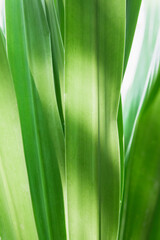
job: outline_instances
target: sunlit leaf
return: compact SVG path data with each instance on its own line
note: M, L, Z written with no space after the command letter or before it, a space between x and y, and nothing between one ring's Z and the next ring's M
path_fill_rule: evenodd
M55 3L59 4L58 3L62 2L62 0L44 0L46 4L46 13L50 34L51 40L52 54L53 68L55 85L57 101L59 111L62 123L62 127L64 128L64 89L65 85L64 80L64 49L63 38L61 28L60 21L57 15L59 11L58 5L56 9ZM64 9L60 10L63 11L63 10Z
M140 35L135 40L136 44L139 48L139 52L135 55L134 52L138 49L133 47L133 52L131 49L131 54L126 71L123 82L122 89L122 94L123 116L124 134L125 140L125 148L126 152L129 151L130 146L132 142L132 138L134 133L134 130L138 116L141 110L148 85L148 82L152 79L152 75L154 71L155 66L159 65L160 31L160 14L159 16L160 6L159 1L155 0L153 5L149 0L144 0L142 3L142 7L140 13L141 23ZM142 40L140 43L140 38L141 36ZM127 85L128 87L127 92L126 89ZM136 30L139 31L139 29Z
M45 24L44 12L40 1L29 2L29 1L23 3L21 0L15 2L12 0L6 0L6 18L7 40L7 46L9 59L15 87L20 117L25 156L29 179L34 213L39 237L39 239L65 239L65 230L64 203L60 173L58 150L53 142L51 131L52 131L51 120L56 129L53 134L58 145L60 143L59 139L58 130L62 127L57 118L58 111L55 105L54 86L51 64L51 55L49 41L49 35L47 27ZM37 44L35 46L35 38L39 34L43 34ZM32 23L29 21L33 21L29 31L27 26ZM37 73L41 71L41 76ZM58 122L60 127L58 129ZM61 153L63 155L63 148Z
M38 239L34 219L30 195L30 193L23 149L21 131L20 125L17 105L13 82L7 58L6 53L5 47L1 30L0 31L0 59L1 57L0 66L0 118L0 239L15 239L13 240L21 239Z
M123 215L121 225L121 230L120 239L158 239L159 233L157 224L159 223L159 212L158 208L160 188L160 177L159 173L160 169L160 158L159 160L160 152L159 144L160 142L160 120L159 122L160 110L159 106L160 104L160 95L159 86L160 76L159 71L157 75L157 79L156 92L155 89L151 92L152 98L148 97L145 102L136 125L135 134L133 138L132 145L129 153L127 158L125 184L124 196L123 205Z
M114 2L108 1L71 1L66 1L66 34L65 57L65 98L66 140L66 147L68 206L69 228L69 234L70 240L96 239L116 239L118 228L120 197L121 194L119 141L117 123L117 116L120 93L121 78L122 74L125 31L125 1L118 1Z
M126 0L126 32L125 49L124 66L124 73L127 65L127 64L131 48L134 35L137 21L138 16L140 7L141 5L141 1L143 0Z

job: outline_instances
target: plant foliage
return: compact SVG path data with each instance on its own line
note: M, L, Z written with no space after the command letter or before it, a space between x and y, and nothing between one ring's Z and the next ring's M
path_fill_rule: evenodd
M159 65L160 59L160 4L158 0L125 0L18 0L4 0L1 5L0 18L0 239L5 240L134 240L158 240L160 236L159 224L160 220L160 158L160 93L159 89L160 73Z

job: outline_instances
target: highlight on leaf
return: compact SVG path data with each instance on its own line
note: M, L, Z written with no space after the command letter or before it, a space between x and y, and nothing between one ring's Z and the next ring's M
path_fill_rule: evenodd
M0 239L5 240L138 240L160 240L159 226L160 220L160 212L159 208L160 198L160 107L160 4L159 0L91 0L0 0L0 7Z

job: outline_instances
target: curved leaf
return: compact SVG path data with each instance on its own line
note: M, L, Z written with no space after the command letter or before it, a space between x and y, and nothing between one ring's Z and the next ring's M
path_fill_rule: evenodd
M142 7L140 13L141 22L140 23L142 27L139 31L143 37L140 45L140 38L135 39L136 46L140 46L139 53L134 54L134 52L132 52L128 64L124 78L122 88L122 98L124 127L125 147L125 151L129 153L130 146L132 142L132 138L134 134L134 129L136 125L137 120L142 107L148 85L151 79L156 65L156 69L159 62L159 52L160 44L159 46L160 32L160 14L159 16L160 6L159 1L155 0L153 5L149 0L143 0ZM133 51L138 51L135 47ZM135 68L135 72L131 70ZM136 65L133 63L137 62ZM128 89L125 87L128 86ZM144 30L143 28L144 24Z
M63 0L58 0L58 2L55 0L45 0L46 6L46 14L49 28L50 32L51 41L52 53L52 57L54 73L54 77L56 93L57 101L58 106L61 119L63 128L64 128L64 89L65 85L64 80L64 49L63 38L62 36L60 23L58 18L56 9L55 2L59 3Z
M11 0L6 0L6 16L7 44L8 54L16 92L20 117L26 162L30 185L33 207L39 239L65 239L66 233L65 227L64 206L62 187L62 181L60 175L56 145L54 144L50 134L52 121L54 127L58 120L57 121L58 112L56 108L54 93L54 85L51 64L51 57L49 41L49 34L45 24L41 2L35 1L31 3L24 1L24 6L22 0L15 1ZM35 45L35 36L38 30L38 34L42 33L41 39L37 44L37 48ZM28 32L28 25L32 19L32 25ZM58 136L54 141L59 141ZM41 76L37 73L41 70ZM47 105L51 98L52 102ZM27 8L29 12L25 13ZM36 47L33 52L33 46ZM45 91L41 92L44 87ZM46 109L46 103L48 108L50 109ZM54 117L52 112L54 109ZM36 30L37 24L39 24L37 29ZM48 95L46 96L47 91L48 89ZM30 19L27 19L29 15ZM42 60L44 64L42 65Z
M38 239L31 202L30 193L24 155L23 148L20 124L17 105L14 87L12 78L6 54L6 51L1 30L0 31L0 85L1 83L0 92L0 238L5 240L12 239L10 240L25 239L23 240L31 239L35 240Z
M127 65L127 64L131 48L134 35L136 27L136 25L138 17L139 11L141 5L141 1L143 0L126 0L126 32L125 49L124 66L123 72L124 70L124 73Z
M160 75L158 71L157 79L157 83L156 90L152 96L152 98L146 98L146 100L138 120L130 152L127 159L125 185L125 189L123 206L123 210L120 239L133 239L137 240L154 239L158 239L159 233L154 231L159 223L159 219L157 218L158 212L157 213L160 193L160 178L159 174L160 168L160 158L159 160L160 150L159 146L160 138L160 107L159 109L160 101L160 90L159 92ZM134 227L132 226L134 221Z

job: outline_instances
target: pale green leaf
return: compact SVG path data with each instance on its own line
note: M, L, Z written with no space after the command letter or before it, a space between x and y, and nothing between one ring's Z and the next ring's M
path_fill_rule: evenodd
M58 111L56 107L55 101L54 84L51 65L51 56L49 40L49 35L44 16L44 12L40 1L28 2L19 0L15 2L14 0L6 0L6 16L7 44L8 54L16 92L20 117L26 162L30 185L33 207L39 239L65 239L65 230L64 203L62 188L62 180L60 176L60 171L58 155L58 151L55 144L53 146L53 141L51 131L51 122L58 127ZM42 37L35 47L35 38ZM32 25L28 30L28 24L32 21ZM59 144L58 136L54 139ZM37 71L42 71L40 76ZM59 130L61 125L59 120ZM58 133L55 131L54 136ZM41 34L44 36L37 36ZM44 63L42 67L42 60ZM42 92L43 87L45 91Z
M95 1L91 0L87 1L82 0L78 1L68 0L66 3L66 31L65 54L65 95L66 143L66 147L68 206L69 232L70 240L89 240L106 239L115 240L117 236L120 205L121 185L119 142L117 119L120 90L123 63L123 59L125 32L125 1Z
M5 47L1 30L0 31L0 58L1 56L0 65L0 117L0 238L6 240L10 239L11 240L23 239L26 240L31 239L35 240L38 239L35 225L33 212L32 207L28 182L28 178L26 168L22 140L20 124L17 105L13 82L7 58L6 53Z
M155 90L154 88L150 91L151 97L146 98L135 129L135 133L133 139L130 151L128 154L126 166L125 188L124 195L121 228L120 235L120 239L142 240L151 239L159 239L159 232L157 224L159 223L159 212L158 207L160 192L160 177L159 173L160 169L160 162L159 158L160 154L160 150L159 146L160 140L160 120L159 122L160 110L159 106L160 104L160 93L159 89L160 77L159 71L156 78L157 80L157 84Z
M53 68L55 85L57 101L58 106L61 119L63 128L64 128L64 89L65 85L64 80L64 51L63 36L62 36L60 23L58 18L56 9L55 2L59 3L62 1L60 0L58 2L55 0L45 0L46 6L46 16L48 23L50 34L51 40L52 54Z
M124 66L123 72L124 70L124 73L127 65L127 64L131 48L135 31L140 7L141 5L141 1L143 0L126 0L126 32L125 49Z
M148 85L152 77L153 72L156 65L159 64L159 60L160 56L159 51L160 43L159 45L160 35L160 14L159 16L160 6L159 1L155 0L153 5L149 0L143 0L140 15L141 21L140 23L142 27L140 32L141 38L141 42L139 38L135 39L135 42L139 49L139 51L134 58L134 52L132 51L138 51L136 47L131 50L131 57L128 64L124 78L122 88L122 94L123 116L124 133L125 141L125 152L129 151L130 146L132 142L132 138L134 134L134 129L136 125L137 120L142 107ZM127 85L128 89L126 90Z

